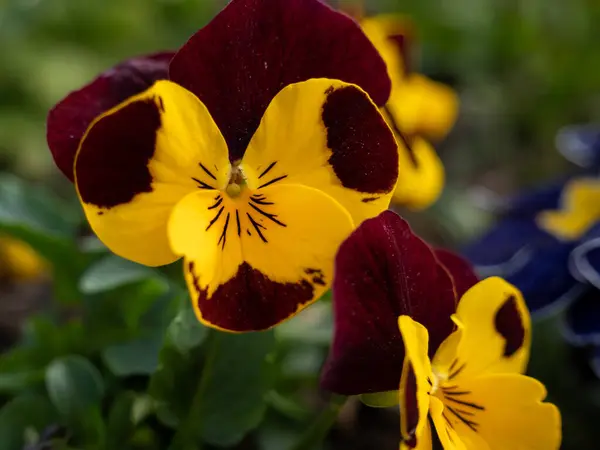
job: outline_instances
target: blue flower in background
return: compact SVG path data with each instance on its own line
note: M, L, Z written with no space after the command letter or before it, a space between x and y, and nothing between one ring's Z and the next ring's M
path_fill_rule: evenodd
M595 346L591 365L600 378L600 175L600 128L584 127L567 127L557 135L557 145L559 150L565 157L583 168L580 175L565 178L523 193L507 201L500 220L491 230L463 250L464 255L473 263L481 276L501 275L521 290L534 318L542 316L564 309L564 334L570 343L580 346Z

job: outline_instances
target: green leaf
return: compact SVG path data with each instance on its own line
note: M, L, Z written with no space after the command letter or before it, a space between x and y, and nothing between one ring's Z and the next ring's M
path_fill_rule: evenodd
M259 425L266 410L266 396L273 384L274 378L270 372L271 366L267 358L276 345L273 331L240 335L215 332L214 343L216 356L211 370L204 376L206 381L203 393L196 392L200 399L200 407L197 412L198 417L188 417L186 422L190 428L196 427L200 423L200 433L205 441L214 445L231 446L241 441L245 434ZM201 422L195 421L201 417Z
M230 446L240 442L247 432L259 425L266 408L266 397L273 384L272 367L269 355L275 348L275 339L273 331L236 335L211 330L206 338L202 333L194 332L190 337L188 327L180 324L188 320L178 316L171 326L161 353L159 369L151 379L149 392L159 403L159 415L167 419L166 423L179 424L173 448L188 448L202 441L219 446Z
M79 214L69 208L56 197L50 194L48 190L31 186L14 176L3 174L0 178L0 231L22 240L27 243L52 266L57 298L62 301L76 301L79 297L77 286L77 281L86 265L94 258L89 255L83 255L79 250L74 240L80 219Z
M149 375L153 373L158 366L158 361L159 353L162 343L162 336L154 336L152 337L138 339L127 343L114 345L105 349L102 354L104 362L114 375L122 377L137 375Z
M184 354L190 350L202 344L208 333L208 329L200 323L196 317L189 299L185 298L185 303L175 318L169 326L168 331L168 338L172 344L179 353Z
M49 396L57 410L66 418L72 420L82 415L86 415L90 410L99 405L102 398L104 389L102 377L91 361L79 356L67 356L51 362L46 371L46 386Z
M54 423L57 419L56 412L47 398L37 394L25 394L15 398L5 405L0 411L0 449L5 450L22 450L25 444L25 436L27 431L33 429L39 435L44 428Z
M127 443L135 431L135 424L133 420L133 408L135 403L136 397L133 392L123 392L118 395L111 406L107 422L107 442L106 449L119 449L126 448Z
M149 268L124 259L114 255L110 255L95 263L85 272L80 280L79 286L81 291L85 294L94 294L106 291L141 280L154 277L156 275L154 271Z

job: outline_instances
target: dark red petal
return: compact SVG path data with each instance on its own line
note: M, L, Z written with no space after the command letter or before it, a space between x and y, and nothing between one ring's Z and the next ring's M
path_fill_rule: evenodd
M82 144L76 164L77 184L82 202L104 208L110 208L130 201L139 193L152 191L152 177L148 168L148 163L155 151L156 134L161 125L159 106L152 99L142 99L128 104L113 114L105 116L91 127Z
M89 84L77 91L71 93L54 107L49 113L47 120L47 140L57 167L73 182L73 164L80 141L88 127L95 118L128 98L145 90L158 80L168 78L168 65L175 52L164 52L145 56L142 56L128 60L105 72Z
M450 251L443 249L435 249L435 255L438 260L449 272L453 280L458 301L472 286L474 286L479 280L475 273L473 268L470 263L460 256Z
M398 176L398 152L396 142L382 116L363 92L354 86L348 86L335 90L329 94L322 110L322 119L327 131L327 146L332 152L329 162L344 187L367 193L387 193L394 189Z
M408 315L425 326L430 334L430 357L454 328L450 316L455 312L456 304L452 280L446 269L439 263L430 247L412 232L407 223L393 212L387 211L375 218L365 221L341 246L336 259L336 267L333 287L335 322L335 332L332 348L322 373L322 386L330 391L347 395L398 390L404 357L404 348L397 322L399 315Z
M186 263L186 269L193 278L197 297L192 299L197 305L203 320L223 329L236 332L245 332L263 330L270 328L295 314L299 308L313 299L314 287L305 279L297 283L281 283L273 281L244 262L240 266L235 276L217 289L210 299L207 298L207 292L199 287L194 270L194 263Z
M213 21L194 35L175 56L170 66L170 79L196 94L208 108L228 143L231 160L239 159L243 154L267 107L276 94L286 85L314 78L332 78L359 85L367 92L378 106L384 105L390 95L391 85L385 64L373 46L354 21L317 0L233 0Z

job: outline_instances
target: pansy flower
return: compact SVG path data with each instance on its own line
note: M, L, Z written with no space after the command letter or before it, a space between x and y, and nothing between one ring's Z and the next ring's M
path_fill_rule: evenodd
M412 70L410 52L414 38L414 34L411 23L401 16L389 15L379 15L365 18L360 21L362 28L379 51L386 63L392 83L392 91L388 101L383 109L383 113L395 134L400 150L399 162L402 172L393 198L395 202L417 209L425 208L433 203L440 196L444 183L444 168L431 142L439 140L447 134L456 120L458 109L458 97L450 87L430 79Z
M557 141L560 152L587 169L584 175L565 178L523 193L507 201L500 221L490 230L466 247L463 253L475 266L479 274L502 276L520 289L534 317L564 310L564 334L572 344L600 346L600 179L594 174L598 166L594 162L600 153L600 132L594 135L588 127L564 129L558 136ZM600 349L593 351L593 366L600 377Z
M402 449L432 449L432 423L444 449L505 449L509 448L558 449L560 442L560 415L556 407L543 401L546 395L545 388L538 381L522 375L527 363L530 345L530 320L520 292L501 278L491 278L478 282L467 264L455 255L434 250L412 233L406 222L391 212L387 212L365 222L341 245L336 261L336 275L334 283L335 325L334 344L323 373L322 384L329 390L346 395L371 393L363 398L372 404L389 406L394 402L400 406Z
M89 223L100 239L116 254L151 267L170 263L183 257L185 276L198 319L212 327L239 332L271 328L319 298L330 286L336 248L357 224L387 208L398 177L398 149L392 133L378 109L389 97L390 81L382 58L354 21L316 0L234 0L205 27L198 32L164 65L169 55L147 57L122 64L56 105L48 120L49 143L57 163L68 176L72 174Z

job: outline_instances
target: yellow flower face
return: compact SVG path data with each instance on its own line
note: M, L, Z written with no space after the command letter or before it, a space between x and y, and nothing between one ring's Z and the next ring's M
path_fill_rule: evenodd
M559 448L561 439L559 410L553 404L543 403L546 393L544 386L536 380L522 375L527 363L530 341L530 320L520 292L500 278L489 278L477 284L462 297L454 318L458 329L444 341L431 361L428 356L428 332L424 327L407 316L399 317L399 325L406 351L400 387L402 449L430 450L432 446L432 431L428 418L432 421L440 441L446 450L525 449L553 450ZM522 327L515 327L514 323L520 323Z
M592 226L600 220L600 182L595 178L576 178L565 186L562 196L561 203L561 209L553 211L545 211L536 216L539 226L560 239L567 240L576 240L583 236Z
M172 82L160 81L143 93L133 97L98 118L84 137L75 162L76 186L88 220L99 238L117 254L146 265L167 264L183 256L185 275L197 316L202 322L217 328L238 331L267 328L292 315L321 296L328 288L332 278L333 260L337 248L357 223L386 209L397 177L396 165L379 167L356 166L357 152L365 151L355 131L361 129L370 136L383 135L383 140L370 142L370 151L378 166L380 154L396 155L395 142L377 108L359 87L335 80L315 79L287 86L273 100L267 109L241 160L231 162L226 142L205 106L191 92ZM148 131L146 153L141 152L132 159L122 158L134 138L140 146L139 130ZM110 193L97 187L107 181L116 184ZM102 165L112 165L119 157L121 166L102 171ZM137 129L122 125L132 122L138 123Z
M428 207L440 196L444 183L444 168L433 146L427 141L443 139L456 121L458 110L458 98L455 92L450 88L411 71L409 50L412 37L411 25L399 16L389 15L381 15L361 20L361 26L386 63L392 86L391 95L383 110L387 122L394 131L400 150L399 164L401 173L393 199L397 203L416 209Z
M75 184L88 221L99 238L115 253L144 265L159 266L184 258L185 277L197 317L204 323L215 328L236 332L263 330L275 326L320 297L331 285L334 257L338 247L358 223L387 209L398 177L398 148L392 132L379 111L389 98L391 86L385 63L355 21L317 0L232 0L209 24L200 30L178 51L142 56L119 64L78 91L71 93L51 111L48 118L48 142L57 165Z

